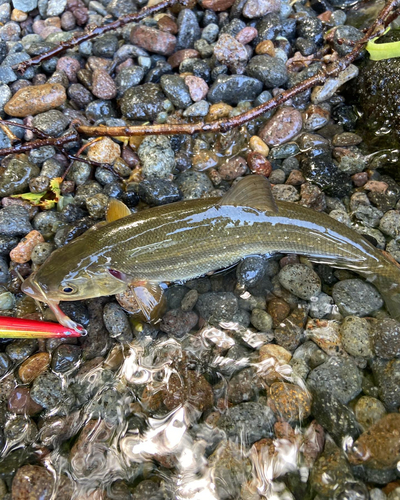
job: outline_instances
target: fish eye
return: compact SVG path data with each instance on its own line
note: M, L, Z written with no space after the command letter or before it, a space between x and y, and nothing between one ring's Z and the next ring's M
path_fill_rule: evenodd
M77 290L77 288L73 285L69 284L65 286L60 285L60 290L64 293L68 294L72 294L76 292Z

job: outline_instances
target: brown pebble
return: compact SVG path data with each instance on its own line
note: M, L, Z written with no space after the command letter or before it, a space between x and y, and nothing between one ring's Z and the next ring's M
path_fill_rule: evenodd
M287 142L298 134L302 128L302 115L298 110L292 107L286 106L278 110L276 114L269 120L259 133L259 135L264 142L270 146L276 146Z
M10 100L4 107L4 110L8 115L16 117L26 117L30 115L35 115L58 107L64 103L67 97L66 95L65 88L59 84L48 84L36 86L29 86L18 90Z
M273 327L277 327L290 313L290 305L284 300L280 298L272 298L267 304L267 311L271 316L273 320Z
M354 465L361 464L378 470L395 468L400 458L400 413L391 413L386 415L366 431L355 441L352 452L349 455L349 462Z
M280 420L291 422L298 422L308 417L311 412L311 399L309 394L303 389L297 385L281 382L276 382L270 386L270 396L268 400L268 404Z
M87 158L94 161L103 163L107 163L112 164L121 154L120 146L114 142L111 138L105 136L104 138L96 142L88 148L87 153Z
M117 90L116 85L114 81L107 71L103 69L97 69L93 72L92 79L92 94L101 99L109 100L114 98L117 94Z
M225 103L221 102L221 103L214 104L210 106L209 111L206 117L205 116L205 121L208 122L220 119L229 116L230 112L234 109L231 106Z
M219 166L218 171L222 179L222 180L229 181L233 180L239 177L244 175L248 169L246 160L240 156L229 160Z
M368 176L367 172L360 172L355 174L351 177L351 178L353 182L356 187L360 187L364 186L367 182L368 180Z
M82 68L78 60L72 57L64 56L59 59L57 63L56 69L60 71L64 71L68 78L70 82L74 83L78 83L77 76L77 72Z
M272 171L272 166L270 162L261 154L257 152L253 151L248 154L247 158L247 162L250 169L253 173L267 177L269 177Z
M354 146L359 144L362 142L362 138L358 135L354 133L348 132L343 132L345 133L337 134L332 138L332 142L333 146L341 146L339 147L348 146Z
M202 78L195 76L186 76L184 80L186 84L189 89L190 96L193 101L197 102L205 98L208 92L209 88L206 82Z
M244 45L250 43L253 39L257 37L258 33L257 29L253 27L249 26L246 26L246 27L239 31L239 32L235 37L237 41Z
M212 10L216 12L220 12L224 11L228 9L234 4L235 0L202 0L204 1L200 2L203 9L208 9Z
M200 57L200 53L196 50L192 49L184 49L176 51L173 55L172 55L168 58L167 62L171 65L172 68L176 68L180 66L181 62L182 62L186 59L198 58Z
M246 49L243 44L237 41L233 36L224 33L220 35L217 43L214 48L214 56L220 63L225 65L232 70L236 71L239 68L244 67L246 63L248 58L248 54Z
M53 476L43 467L32 465L24 465L18 469L16 474L13 479L12 483L11 496L13 500L32 500L36 499L45 500L50 500L53 488Z
M257 45L255 49L256 54L261 55L267 54L274 58L275 54L275 50L273 42L270 40L264 40Z
M24 361L19 368L18 375L23 383L29 383L36 379L40 374L47 370L50 364L50 355L46 352L40 352L35 354L34 354Z
M384 193L386 192L388 188L388 184L382 181L378 181L370 180L364 185L364 189L368 191L376 192L380 193Z
M178 27L174 20L170 17L167 15L163 15L157 22L158 29L165 32L175 35L178 33Z
M278 345L274 344L266 344L260 347L259 354L259 361L261 362L272 357L279 361L280 363L285 364L289 363L292 358L292 354L284 348Z
M30 260L32 251L35 246L39 243L44 241L44 239L40 232L33 230L26 235L10 253L10 257L12 261L20 264L28 262Z
M175 49L176 41L176 37L166 32L158 30L157 29L141 25L137 25L132 28L130 36L130 42L150 52L162 55L171 55Z
M65 31L69 31L75 28L76 24L75 17L71 11L65 11L61 16L61 28Z
M9 411L16 414L25 414L31 416L38 414L43 408L32 399L30 395L30 391L28 387L24 386L17 386L12 392L9 396L7 406Z
M269 153L270 149L261 138L255 135L250 138L249 145L252 151L259 153L265 157L267 157Z
M305 183L305 179L301 171L297 170L292 170L289 175L287 181L286 179L286 184L288 184L293 186L297 186L301 185Z
M11 13L11 21L19 22L23 22L24 21L28 18L28 14L27 13L17 9L13 9Z

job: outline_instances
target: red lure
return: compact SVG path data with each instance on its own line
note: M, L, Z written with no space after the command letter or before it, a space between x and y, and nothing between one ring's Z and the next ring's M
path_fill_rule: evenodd
M0 338L51 338L74 337L79 337L87 332L83 329L79 331L63 326L58 323L46 322L42 321L18 318L2 316L0 316Z

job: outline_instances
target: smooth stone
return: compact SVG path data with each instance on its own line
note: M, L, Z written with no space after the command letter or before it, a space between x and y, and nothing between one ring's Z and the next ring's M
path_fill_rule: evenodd
M282 107L266 124L260 131L258 134L265 143L270 146L277 146L286 142L287 142L298 134L302 128L302 118L301 114L297 109L290 107Z
M20 117L25 117L31 115L35 115L61 106L67 99L65 88L60 84L44 84L42 85L25 87L16 92L12 98L7 103L4 107L4 111L11 116Z
M252 101L261 93L263 85L262 82L256 79L242 75L220 75L210 88L210 89L207 95L208 100L212 103L224 102L230 104L237 104L241 101Z

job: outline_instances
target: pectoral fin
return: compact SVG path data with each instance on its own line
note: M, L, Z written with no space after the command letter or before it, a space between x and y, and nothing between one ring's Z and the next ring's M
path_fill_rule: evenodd
M221 205L238 205L250 207L265 211L278 212L278 208L273 197L269 181L264 177L260 175L251 175L246 177L233 186L222 198L220 202Z
M151 282L142 281L129 284L126 291L117 295L116 298L120 305L127 311L132 313L144 321L151 323L157 323L164 312L166 303L165 302L164 289L160 284Z
M106 222L111 222L120 219L129 215L131 215L131 212L127 206L122 202L114 198L110 200L107 208L106 217Z

